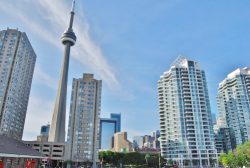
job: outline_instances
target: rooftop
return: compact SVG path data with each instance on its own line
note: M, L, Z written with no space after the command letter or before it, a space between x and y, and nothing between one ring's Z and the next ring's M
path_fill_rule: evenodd
M43 158L42 154L39 152L35 150L30 147L28 147L23 143L20 141L16 140L12 138L7 137L3 135L0 135L0 157L6 157L4 156L13 157L31 158Z
M250 68L249 67L245 67L243 68L238 68L229 74L227 76L219 85L219 86L223 85L228 81L226 80L230 80L241 74L244 75L250 75Z

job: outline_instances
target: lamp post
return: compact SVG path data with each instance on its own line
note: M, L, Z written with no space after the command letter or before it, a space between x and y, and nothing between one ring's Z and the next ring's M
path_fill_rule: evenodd
M161 168L161 153L159 153L159 168Z

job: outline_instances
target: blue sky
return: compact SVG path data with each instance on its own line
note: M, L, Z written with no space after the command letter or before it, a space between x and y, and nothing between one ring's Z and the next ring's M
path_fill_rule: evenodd
M210 1L190 0L128 0L124 1L110 0L101 1L95 0L77 0L76 17L74 28L77 38L77 44L73 47L69 70L68 91L68 97L70 97L72 79L81 77L83 73L94 73L96 78L103 80L102 106L101 116L108 117L110 113L122 113L122 130L127 131L130 138L135 135L147 134L159 128L157 93L157 81L162 73L167 70L176 57L180 54L188 58L199 62L206 73L212 112L217 113L216 100L216 94L218 85L230 72L239 67L249 66L250 32L250 1L246 0L237 1L231 0ZM13 28L26 32L37 55L37 59L26 119L24 134L24 139L31 140L36 138L39 133L41 125L51 122L52 113L63 53L63 47L60 42L60 36L67 26L71 0L0 0L0 29Z

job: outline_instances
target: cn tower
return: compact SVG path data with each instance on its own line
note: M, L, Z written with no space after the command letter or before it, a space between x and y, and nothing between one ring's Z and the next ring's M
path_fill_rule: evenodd
M72 4L72 8L70 14L70 21L68 29L62 34L61 40L63 45L65 46L64 51L64 55L61 72L60 76L60 80L58 86L56 101L55 101L53 114L49 136L49 141L52 142L65 142L65 126L66 106L67 89L68 71L69 64L70 48L75 44L76 40L76 36L72 29L73 25L74 17L75 11L74 13L75 5L75 0L73 0Z

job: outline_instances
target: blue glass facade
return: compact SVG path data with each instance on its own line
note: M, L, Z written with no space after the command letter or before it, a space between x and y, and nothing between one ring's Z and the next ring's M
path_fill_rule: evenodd
M111 119L115 119L117 122L116 128L116 132L121 132L121 114L117 114L111 113L110 117Z
M113 146L113 137L115 132L116 134L117 121L112 119L101 119L100 122L100 148L104 150L108 150L112 148Z
M46 136L48 136L49 135L50 125L44 125L41 127L41 130L40 134Z
M250 67L242 68L237 69L228 75L219 85L217 97L217 102L219 114L223 121L225 121L227 126L229 127L232 146L232 148L236 148L236 146L241 144L249 140L250 140L250 83Z
M114 134L121 131L121 114L119 114L111 113L110 118L104 118L100 119L100 149L104 150L108 150L112 148L113 146L113 138Z

